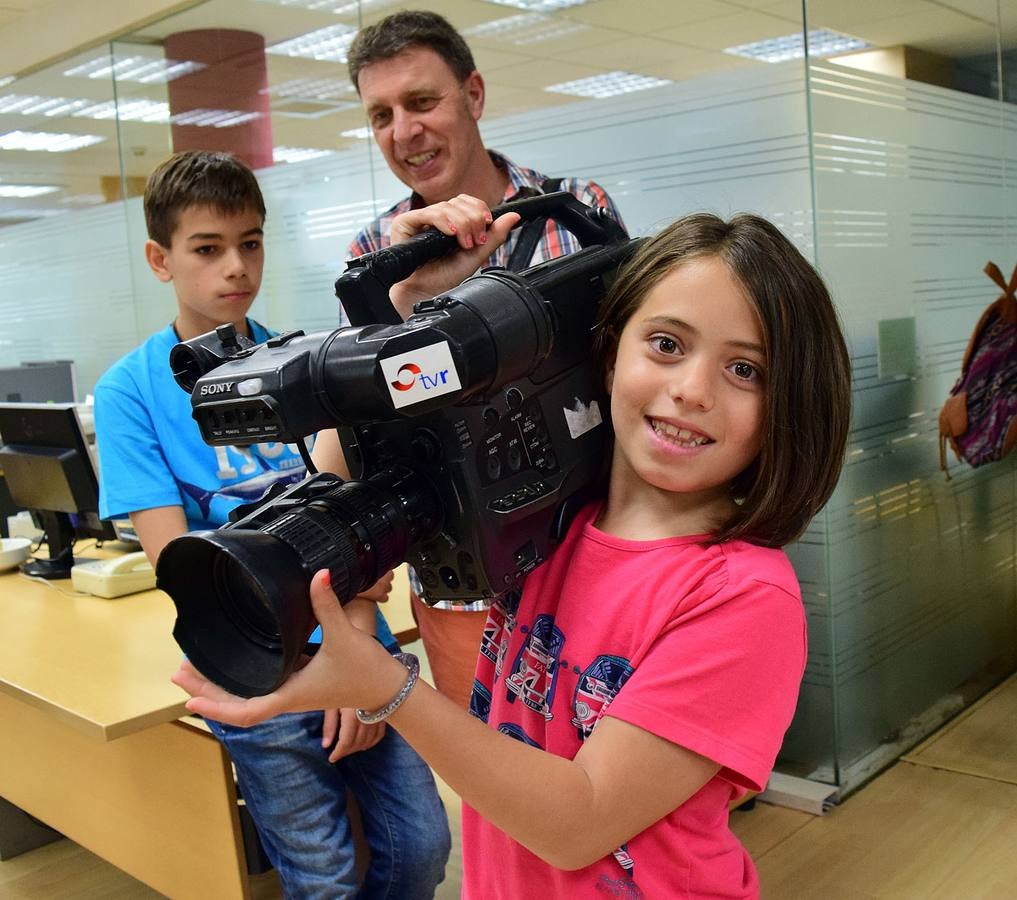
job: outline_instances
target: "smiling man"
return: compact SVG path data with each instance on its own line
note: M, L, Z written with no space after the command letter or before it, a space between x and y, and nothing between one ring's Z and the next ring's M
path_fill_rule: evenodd
M537 171L520 166L484 146L478 124L484 110L485 83L463 38L442 16L426 11L399 11L358 32L347 56L350 76L362 100L375 139L390 169L412 192L358 234L348 251L352 257L388 246L392 220L401 213L466 194L482 199L491 208L509 200L558 190L569 191L587 205L605 207L621 223L620 216L606 192L594 182L575 178L548 178ZM486 618L486 603L480 601L451 608L445 603L431 608L413 596L413 607L438 689L464 706L469 702L479 645ZM579 241L551 220L529 228L519 228L487 259L487 265L517 270L579 250Z

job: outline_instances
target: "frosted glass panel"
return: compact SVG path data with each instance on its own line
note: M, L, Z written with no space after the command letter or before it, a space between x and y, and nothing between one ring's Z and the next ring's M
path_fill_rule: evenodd
M69 359L75 361L79 399L83 399L105 367L138 343L134 299L131 287L131 254L122 204L114 204L3 228L0 242L0 364L9 365L36 359Z
M999 291L980 271L989 258L1009 272L1017 261L1014 225L1014 142L1017 109L950 88L866 72L822 61L809 66L816 190L817 260L836 298L849 336L854 368L854 417L845 471L826 513L833 645L813 649L809 667L831 673L835 690L838 751L832 770L816 772L850 786L927 733L1015 663L1015 472L1013 459L975 471L952 460L953 482L938 472L937 413L958 374L963 351L976 320ZM893 359L909 359L907 371L894 371ZM911 332L915 346L899 344Z

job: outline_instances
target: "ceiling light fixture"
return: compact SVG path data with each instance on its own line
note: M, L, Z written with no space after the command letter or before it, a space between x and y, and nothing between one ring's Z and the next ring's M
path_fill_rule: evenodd
M769 63L779 63L804 58L806 50L806 43L801 32L726 48L722 51L727 54ZM818 29L807 32L807 41L808 55L812 57L821 57L870 48L872 45L863 40L825 29Z
M267 2L282 6L303 8L311 11L331 13L337 15L354 15L371 10L375 10L394 5L400 0L258 0L258 2Z
M621 71L614 71L545 87L544 91L597 99L601 99L672 84L670 80Z
M306 148L283 146L277 146L273 148L273 159L275 163L294 163L322 157L332 155L334 151L325 149L313 148Z
M89 105L72 113L74 117L108 120L135 121L163 124L170 122L169 104L164 101L156 101L145 99L115 101L111 100Z
M0 113L4 114L43 115L49 116L70 114L76 110L88 105L93 101L85 100L73 100L61 97L47 97L32 95L9 94L0 96Z
M355 94L355 90L351 82L344 78L302 78L289 80L275 85L271 85L263 91L274 97L293 97L302 99L331 100L352 98Z
M165 102L142 99L117 101L111 100L97 103L93 100L8 94L0 97L0 114L43 115L47 117L70 116L100 120L120 119L163 123L169 122L169 108Z
M59 203L74 206L102 205L106 202L105 197L100 194L78 194L64 197L60 199Z
M67 213L68 209L9 207L0 209L0 222L10 224L16 224L37 219L46 218ZM0 340L0 344L6 343Z
M487 22L464 30L463 34L469 37L500 39L516 45L526 45L559 38L589 30L591 25L557 18L538 12L519 14Z
M59 186L49 185L33 185L11 184L0 183L0 198L16 198L21 199L39 196L56 192L60 190Z
M266 48L266 52L277 55L341 62L346 62L349 47L357 31L354 26L339 24L315 30L282 42L277 43Z
M568 8L585 4L589 0L485 0L496 5L513 7L529 11L546 12Z
M248 112L236 110L198 108L171 115L170 122L175 125L180 125L223 128L236 126L262 117L261 112Z
M109 55L102 55L65 71L64 75L70 77L86 77L91 79L112 78L117 81L131 81L146 84L167 83L185 75L204 69L207 65L197 62L132 56L111 61Z
M32 152L67 152L76 150L96 144L106 139L98 135L42 132L28 132L17 130L0 134L0 150L20 150Z

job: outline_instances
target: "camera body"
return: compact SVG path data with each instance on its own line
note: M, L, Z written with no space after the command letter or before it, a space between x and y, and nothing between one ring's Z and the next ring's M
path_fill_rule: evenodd
M338 428L340 439L353 479L366 480L399 464L410 467L433 486L440 500L443 521L439 534L410 548L407 558L419 576L426 602L487 599L514 586L522 575L544 560L551 546L560 538L585 490L597 482L611 453L605 389L591 365L571 365L541 383L530 377L513 380L474 400L438 409L412 419L398 419Z
M259 346L244 346L228 326L176 347L170 360L179 384L191 392L193 415L209 445L275 441L298 442L323 429L336 428L353 480L322 473L237 511L234 520L219 530L186 535L171 541L158 561L158 581L178 606L175 637L202 673L238 694L269 692L286 678L313 626L306 590L315 570L328 567L337 597L344 603L403 560L416 568L427 602L487 599L516 586L521 576L539 564L563 535L573 515L606 474L611 441L604 376L590 361L591 330L597 309L619 266L635 249L619 225L567 194L547 195L512 206L532 216L553 207L585 244L582 251L520 272L482 271L447 293L418 304L406 322L394 322L387 289L429 259L447 252L455 243L437 232L352 262L335 287L354 325L328 333L280 335Z

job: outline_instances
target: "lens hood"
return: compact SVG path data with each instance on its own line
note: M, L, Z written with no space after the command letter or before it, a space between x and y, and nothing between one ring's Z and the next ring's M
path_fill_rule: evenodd
M157 586L172 596L178 610L173 636L191 662L207 678L234 694L245 697L264 695L276 689L293 670L316 623L309 602L310 575L304 568L297 553L281 539L261 531L229 529L188 533L167 544L157 563Z

